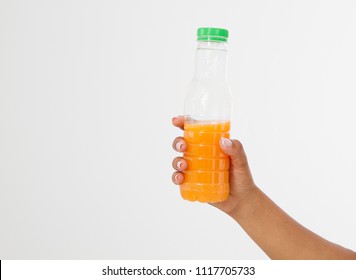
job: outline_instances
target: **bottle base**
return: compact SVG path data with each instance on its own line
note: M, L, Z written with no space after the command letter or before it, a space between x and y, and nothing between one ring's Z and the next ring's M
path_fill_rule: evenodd
M182 184L180 187L180 192L183 199L194 202L196 201L204 203L212 203L221 202L227 199L229 195L229 184L209 186L203 185L198 185Z

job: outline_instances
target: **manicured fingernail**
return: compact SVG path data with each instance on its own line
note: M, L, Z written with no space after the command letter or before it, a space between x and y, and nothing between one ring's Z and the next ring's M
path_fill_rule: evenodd
M222 137L221 140L221 142L222 146L229 147L233 146L232 145L232 143L230 139Z
M178 181L179 173L177 173L174 177L175 181Z
M180 150L183 144L183 142L180 142L180 141L176 143L176 149L179 150Z
M178 169L181 169L181 166L183 162L182 161L178 161L177 164Z

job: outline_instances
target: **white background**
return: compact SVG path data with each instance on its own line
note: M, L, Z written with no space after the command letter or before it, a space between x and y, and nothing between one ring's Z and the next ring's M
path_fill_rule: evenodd
M176 186L171 183L171 160L177 155L171 148L171 141L182 132L171 126L171 118L182 113L185 92L193 73L196 29L204 25L229 28L229 78L233 94L234 106L232 135L244 144L257 185L296 220L327 239L356 250L356 179L355 175L356 157L355 107L356 97L356 3L350 0L318 1L206 1L83 1L50 1L0 0L0 259L267 259L265 255L232 219L208 205L183 201Z

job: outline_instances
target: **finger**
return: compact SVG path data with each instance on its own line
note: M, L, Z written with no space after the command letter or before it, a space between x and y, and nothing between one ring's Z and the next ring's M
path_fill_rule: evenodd
M179 171L183 171L187 169L188 165L184 158L182 157L177 157L173 160L172 164L173 168Z
M179 116L177 117L173 117L172 120L172 124L177 127L178 127L183 130L184 130L184 118L183 116Z
M186 142L185 142L183 137L177 137L173 142L172 146L174 150L176 150L178 152L183 152L185 151L187 147Z
M180 172L176 171L178 172L174 172L172 176L172 180L174 184L178 185L183 183L184 179L184 175Z
M248 163L247 158L242 145L238 140L231 140L227 138L221 138L220 142L220 146L224 153L230 156L231 160L232 167L235 169L241 169L248 168Z

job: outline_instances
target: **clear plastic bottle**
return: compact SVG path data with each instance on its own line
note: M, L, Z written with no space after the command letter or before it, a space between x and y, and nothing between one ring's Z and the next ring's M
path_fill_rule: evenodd
M184 138L187 144L187 149L183 156L188 164L188 168L184 173L185 178L180 187L182 197L187 200L205 202L217 202L225 200L229 194L229 168L230 160L220 149L219 142L221 137L229 138L231 110L231 95L227 80L227 44L228 32L226 29L214 28L199 28L197 32L198 47L196 51L195 66L195 70L194 75L186 95L184 113L185 118L184 129Z

